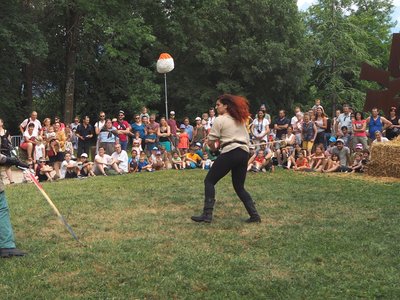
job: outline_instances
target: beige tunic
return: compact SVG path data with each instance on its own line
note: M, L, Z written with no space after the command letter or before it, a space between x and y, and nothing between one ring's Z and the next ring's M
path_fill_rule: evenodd
M0 173L0 192L3 192L4 190L4 185L2 176ZM4 164L6 160L6 156L2 154L0 154L0 166Z
M233 142L225 146L221 151L221 153L226 153L232 150L237 148L241 148L247 152L249 152L249 136L246 127L245 123L239 123L228 114L224 114L217 117L214 122L208 137L210 141L220 140L220 146L226 143ZM245 144L236 143L232 141L239 141L245 143Z

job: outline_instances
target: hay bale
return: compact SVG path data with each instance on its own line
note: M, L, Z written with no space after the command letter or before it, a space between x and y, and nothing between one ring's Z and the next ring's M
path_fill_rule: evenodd
M387 143L373 143L370 150L371 152L371 157L370 162L365 170L367 174L372 176L387 177L391 177L400 178L400 138L399 138Z

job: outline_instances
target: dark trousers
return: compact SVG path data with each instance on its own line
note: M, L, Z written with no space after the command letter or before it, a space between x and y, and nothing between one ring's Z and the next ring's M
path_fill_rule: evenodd
M84 140L79 139L78 144L78 152L77 154L79 158L82 153L85 153L89 155L90 147L90 140Z
M240 148L236 148L236 149L220 155L218 157L214 162L206 177L204 181L205 187L205 199L215 199L215 187L214 187L217 182L231 171L232 181L233 186L236 193L242 202L245 203L252 202L252 199L249 193L245 190L244 185L245 180L247 172L247 163L249 158L249 154L245 151Z

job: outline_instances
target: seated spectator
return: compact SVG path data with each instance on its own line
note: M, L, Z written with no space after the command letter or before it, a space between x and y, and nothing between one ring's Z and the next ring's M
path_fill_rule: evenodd
M330 137L328 141L329 143L327 149L325 151L325 155L328 159L332 154L332 150L335 145L337 140L336 139L336 138L332 136L333 137Z
M157 150L155 156L156 156L154 160L152 160L152 166L154 170L161 170L165 169L165 165L162 158L161 153L161 151Z
M287 169L290 169L296 165L296 161L299 157L299 155L301 152L303 156L306 157L307 152L306 150L301 148L300 144L295 144L294 150L290 157L289 156L288 162L286 166Z
M315 153L314 153L309 157L310 163L310 168L314 170L315 171L320 171L323 169L325 158L324 152L324 148L322 144L318 144L320 145L316 146Z
M322 169L322 172L326 173L335 172L339 172L340 170L340 162L339 157L338 155L333 153L330 158L331 159L328 159L327 163L324 169Z
M360 173L363 172L362 155L361 153L356 153L355 156L352 166L350 168L352 173L356 172Z
M202 143L198 142L197 141L194 145L195 151L195 153L199 155L202 159L203 158Z
M195 153L195 147L191 146L193 147L190 147L189 152L185 154L185 158L186 168L190 169L194 169L198 167L200 164L202 159L201 158L198 154Z
M355 148L355 152L351 155L351 161L354 162L355 156L356 154L360 154L362 157L363 145L364 144L358 143Z
M211 159L208 158L208 154L206 152L203 156L202 163L201 161L201 166L203 170L209 170L211 167L213 163L211 160Z
M60 169L61 163L63 160L63 154L60 150L60 145L59 141L55 138L51 138L49 142L49 144L47 152L47 156L49 159L49 165L54 169L56 174L53 179L57 179L60 178Z
M180 156L178 152L173 152L172 161L172 168L178 170L182 170L184 168L183 165L184 163Z
M131 157L128 162L129 164L129 173L134 173L138 172L138 166L139 158L137 150L133 149L132 149L131 153Z
M140 132L138 131L136 131L134 135L134 137L132 143L132 149L134 149L136 150L138 155L143 151L142 144L142 138L140 136Z
M164 168L167 169L172 169L171 154L171 153L166 150L165 146L161 145L160 144L159 151L161 152L161 156L164 164Z
M53 181L53 169L52 167L47 165L46 162L46 161L42 156L39 160L39 163L37 167L36 166L36 171L35 173L38 178L39 182L48 181Z
M115 151L113 152L111 156L113 160L114 161L115 161L118 167L118 171L117 171L119 174L128 173L129 169L128 168L128 155L126 151L124 150L122 150L122 146L120 144L116 144L114 147Z
M158 147L154 146L151 150L150 155L149 154L148 158L149 163L153 164L151 163L155 162L156 158L156 152L159 150Z
M138 172L141 172L143 170L151 172L153 172L153 170L152 166L147 159L147 158L145 154L146 153L142 153L139 158L138 167Z
M350 159L350 150L348 147L344 146L344 140L342 139L337 139L336 145L332 150L332 154L334 154L338 155L340 163L340 171L343 172L349 171Z
M28 161L29 162L33 161L33 155L35 146L37 143L36 139L38 135L37 134L34 129L35 129L35 124L33 123L29 123L28 128L23 134L23 140L21 144L20 143L20 148L27 151Z
M93 171L94 167L94 163L89 161L88 160L88 156L86 153L82 153L78 161L77 160L78 173L78 177L92 177L96 176Z
M77 178L79 170L79 169L76 162L71 159L71 155L70 153L66 153L64 159L65 160L61 163L60 172L60 177L61 179L68 178Z
M213 162L217 157L217 156L213 154L215 153L211 151L208 145L208 139L206 138L204 143L203 145L202 154L207 153L210 160L211 159Z
M265 171L264 167L266 163L266 161L263 150L258 150L256 155L254 158L254 156L249 159L248 164L247 171L257 172L261 172L259 171L263 170Z
M383 137L381 132L379 131L375 131L375 141L374 139L372 143L377 143L381 142L383 143L390 142L388 141L390 140L385 137Z
M95 156L94 165L94 172L96 175L100 175L107 176L107 172L113 170L119 174L121 174L121 172L115 160L109 155L105 153L105 149L103 147L99 147L99 153Z
M311 170L310 167L309 163L307 159L304 155L302 151L298 153L298 157L294 166L293 165L293 170L296 171L307 171Z
M370 153L368 149L364 149L362 152L362 162L363 166L367 165L369 163L370 159Z

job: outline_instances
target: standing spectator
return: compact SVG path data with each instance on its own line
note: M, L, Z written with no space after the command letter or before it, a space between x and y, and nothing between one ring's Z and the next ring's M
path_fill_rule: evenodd
M149 119L149 123L146 126L147 131L151 128L154 133L157 133L159 125L160 124L156 122L156 116L155 114L151 114Z
M329 142L328 142L332 135L332 119L330 119L326 114L327 124L327 128L325 130L325 141L324 148L327 149Z
M170 127L171 135L171 140L173 147L175 147L176 149L177 143L177 134L178 128L177 123L175 119L175 111L172 111L171 110L169 119L167 121L168 126Z
M128 143L128 137L132 135L131 131L131 127L129 123L125 120L124 121L125 115L124 110L120 110L118 116L118 121L113 123L113 125L118 131L119 144L121 145L122 150L126 151Z
M378 129L375 133L375 141L374 139L372 143L381 143L379 142L385 143L390 141L385 137L383 137L381 132Z
M145 147L146 128L146 124L142 122L142 117L141 119L140 115L136 114L134 117L134 122L131 123L131 128L136 137L136 133L138 132L139 134L139 136L141 140L141 148L144 149ZM138 155L140 155L140 152L138 152Z
M37 112L35 111L34 110L31 114L30 118L25 119L20 125L20 131L22 135L26 132L28 131L28 125L30 124L34 124L33 130L33 134L34 136L38 136L42 128L40 121L37 118Z
M208 120L209 120L209 116L208 113L203 113L202 116L202 120L201 122L205 129L207 133L208 134L211 127L209 127Z
M250 126L251 132L256 143L260 143L262 141L268 141L268 135L270 131L269 127L269 123L268 119L265 118L265 114L262 110L258 110L257 116L253 121L252 125Z
M264 115L264 118L268 120L269 124L271 124L271 118L270 114L267 113L267 109L265 104L261 104L260 108L259 110L263 111Z
M46 134L47 134L51 125L51 119L49 118L45 118L43 122L41 133L42 136L46 138L47 138Z
M201 121L203 120L199 117L196 117L195 122L196 120L196 124L194 128L193 137L192 143L194 144L199 142L199 143L203 144L204 140L206 136L206 130Z
M185 133L186 131L189 137L189 138L190 143L193 139L193 133L194 129L192 125L190 125L190 122L188 117L186 117L183 119L183 123L185 127Z
M103 147L107 155L111 155L114 151L114 148L115 144L119 143L118 140L118 133L117 129L113 126L111 119L107 119L105 125L101 131L98 137L99 141L99 146Z
M274 121L274 128L276 132L276 138L277 140L281 140L283 134L287 135L287 129L290 124L290 121L287 117L286 119L286 114L285 110L281 110L279 111L279 115Z
M184 124L181 124L180 127L180 132L178 136L179 138L178 147L177 145L178 150L180 153L180 155L182 155L186 153L189 147L190 142L189 141L189 136L185 129L186 128Z
M391 107L389 111L389 121L393 124L386 129L386 137L390 140L394 139L396 137L400 134L400 119L396 114L396 107Z
M151 151L151 149L152 151L155 147L157 151L158 149L156 145L157 145L157 136L152 127L148 128L146 137L145 138L145 151L147 155L150 155Z
M318 106L315 111L315 125L317 128L317 134L314 143L314 145L323 144L325 148L326 143L325 136L325 131L327 128L327 117L322 108L322 106Z
M164 146L167 152L171 152L171 144L170 140L171 134L171 130L169 125L164 117L163 116L160 120L160 126L158 127L157 136L158 136L160 145Z
M348 104L344 104L343 107L343 113L339 114L339 115L337 118L335 126L335 132L337 137L342 137L343 135L342 131L341 130L342 127L345 126L348 128L350 135L352 132L352 124L351 113L350 108Z
M112 158L116 163L118 167L119 171L118 173L122 174L123 173L128 173L129 170L128 165L128 155L126 151L121 148L123 147L119 144L116 144L115 146L115 150L111 156Z
M296 143L300 145L302 144L302 132L303 118L304 114L301 112L297 112L295 117L292 118L291 122L293 129L293 133L295 134L296 138ZM294 118L296 119L293 119Z
M78 157L80 157L82 153L89 153L91 141L94 135L94 131L93 126L89 123L91 119L87 116L85 116L82 120L82 124L78 125L78 126L75 133L78 138L78 154L77 152Z
M208 121L208 128L210 128L210 130L213 125L213 122L214 124L216 118L215 114L215 110L213 107L209 109L209 111L208 116L209 114Z
M99 120L95 123L94 128L95 134L97 135L96 146L96 153L98 152L99 142L99 135L101 131L105 125L106 121L106 117L105 112L101 111L99 114Z
M339 158L340 164L340 171L342 172L351 171L349 167L350 165L350 150L348 147L344 146L344 142L343 139L337 139L335 148L333 146L332 153L332 157L335 153Z
M12 151L11 138L9 132L4 127L4 123L2 119L0 119L0 149L1 154L9 158L11 158L11 149ZM6 166L5 171L9 181L11 185L12 184L14 183L11 168L11 166Z
M357 144L361 143L364 149L368 149L368 140L366 130L366 121L363 116L363 112L356 112L355 115L355 119L352 124L353 128L353 132L352 147L354 148Z
M60 126L59 130L63 130L64 132L65 127L66 127L64 123L61 122L59 117L57 116L55 116L54 119L54 124L57 123L61 124L60 125Z
M71 140L73 147L74 150L77 150L78 148L78 139L79 139L76 135L76 130L77 128L80 124L80 120L79 116L75 116L73 124L72 122L69 127L70 127L72 134Z
M23 134L23 140L21 144L20 143L20 148L27 151L28 161L28 162L32 162L34 148L37 142L36 143L36 138L38 135L38 131L35 132L35 125L34 123L30 123L28 124L28 128Z
M310 154L313 147L314 143L317 133L317 128L314 122L310 120L310 114L305 112L302 130L302 142L303 140L302 148L306 150Z
M337 109L335 112L335 117L333 118L332 131L332 136L337 137L337 129L339 125L338 124L338 119L341 113L340 109Z
M366 120L367 125L369 129L369 136L372 141L376 135L375 134L378 130L381 134L388 126L389 128L392 124L390 121L385 118L380 116L378 112L378 110L376 107L371 109L371 116L369 116Z

